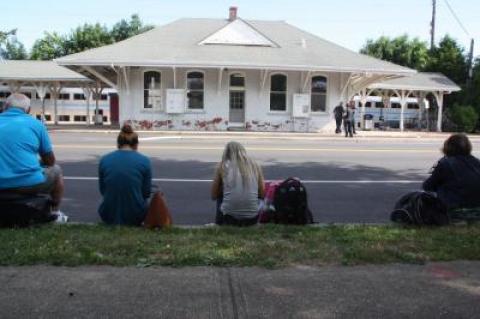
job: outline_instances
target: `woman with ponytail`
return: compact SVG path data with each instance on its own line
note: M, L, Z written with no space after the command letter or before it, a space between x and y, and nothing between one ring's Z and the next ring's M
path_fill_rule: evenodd
M103 199L98 211L101 218L106 224L127 225L144 225L148 227L156 227L168 225L172 222L161 193L152 184L152 173L150 160L137 151L139 142L138 136L130 125L123 125L117 139L117 150L102 157L99 166L99 186Z
M258 218L259 200L264 198L264 181L262 171L255 161L248 156L245 149L240 143L232 141L227 144L223 153L222 159L216 170L214 180L212 187L212 199L217 201L217 207L216 224L223 225L250 226L257 223Z

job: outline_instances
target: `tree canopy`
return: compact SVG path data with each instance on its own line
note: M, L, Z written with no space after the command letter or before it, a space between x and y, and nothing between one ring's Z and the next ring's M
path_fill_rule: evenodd
M65 46L66 39L55 32L51 33L45 32L43 37L35 42L32 48L30 56L31 60L49 60L63 56L67 54Z
M425 70L428 71L441 72L450 78L450 79L459 84L463 84L466 82L468 70L467 59L462 46L458 44L456 40L447 35L441 39L437 47L434 48L430 55L428 66Z
M63 56L106 45L116 42L124 40L132 36L145 32L153 28L151 25L145 25L137 14L133 14L129 20L123 19L116 23L110 28L99 23L91 24L86 23L72 30L69 34L63 35L53 32L44 32L43 37L35 41L29 54L30 59L37 60L49 60ZM27 59L28 55L24 47L20 42L16 41L9 44L8 53L4 53L4 58L9 59L13 57L17 59ZM0 32L0 49L2 48L1 44L6 41L8 32Z
M417 38L409 38L407 34L396 38L391 38L384 36L381 37L376 40L369 39L361 50L360 52L377 58L419 70L425 69L429 61L429 54L426 42L421 41Z
M5 46L3 47L0 46L0 56L5 59L12 60L23 60L28 58L28 55L26 50L23 44L15 39L10 39L5 41Z

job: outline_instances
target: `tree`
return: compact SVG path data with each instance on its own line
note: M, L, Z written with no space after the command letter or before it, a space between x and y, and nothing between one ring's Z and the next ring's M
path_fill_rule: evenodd
M113 43L113 39L110 33L106 27L98 23L94 24L85 24L76 28L67 38L65 45L65 48L68 54L80 52L90 49L95 48Z
M0 31L0 45L6 41L10 35L15 35L17 30L15 29L8 31Z
M149 30L154 27L148 25L144 25L138 15L135 14L131 16L130 21L123 19L114 25L110 31L107 27L99 24L85 24L74 29L68 35L62 36L54 32L52 33L45 32L44 37L36 41L32 48L31 55L31 59L44 60L49 60L63 56L114 43Z
M464 48L458 44L456 40L447 35L445 35L431 53L430 61L427 67L426 71L438 72L442 73L459 85L464 85L467 78L467 72L468 66L466 57L464 53Z
M143 23L137 14L133 14L130 19L130 21L123 19L117 23L112 27L111 34L115 42L121 41L138 34L151 30L154 27L150 25L143 25Z
M52 33L45 32L43 38L36 40L32 48L30 56L31 60L51 60L63 56L67 54L65 43L66 42L65 38L61 36L54 32Z
M392 39L388 37L383 36L376 40L369 39L361 50L360 52L377 58L395 63L404 66L420 70L425 69L429 61L429 54L426 42L421 41L417 38L410 39L407 35L405 35Z
M27 53L25 48L23 44L16 39L11 39L13 40L6 40L5 47L6 48L0 48L0 57L1 55L4 59L11 60L22 60L27 59Z
M448 109L446 113L447 117L453 124L451 130L459 132L466 132L468 133L473 132L477 124L478 118L478 114L472 106L466 106L455 104L454 106Z

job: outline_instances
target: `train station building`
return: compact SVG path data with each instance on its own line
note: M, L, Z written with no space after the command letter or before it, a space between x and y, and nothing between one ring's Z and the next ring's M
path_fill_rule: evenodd
M372 113L374 123L390 118L391 126L401 130L412 128L424 128L425 113L435 107L436 129L441 131L443 96L461 88L440 73L418 73L414 70L349 50L282 21L245 20L238 17L236 8L231 7L227 19L182 19L114 44L59 58L56 63L118 92L118 119L120 123L128 122L138 129L155 130L234 130L314 132L331 129L334 121L332 112L336 105L353 99L357 101L357 125L364 128L363 119L365 114ZM435 106L424 102L427 95L435 96Z

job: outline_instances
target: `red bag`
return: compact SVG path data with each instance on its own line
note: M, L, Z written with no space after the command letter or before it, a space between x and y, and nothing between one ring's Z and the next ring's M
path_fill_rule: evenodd
M271 211L274 210L273 203L275 195L276 188L284 181L280 180L276 180L274 181L268 181L264 183L265 195L264 202L259 212L259 222L262 223L267 223L271 221L270 214Z

